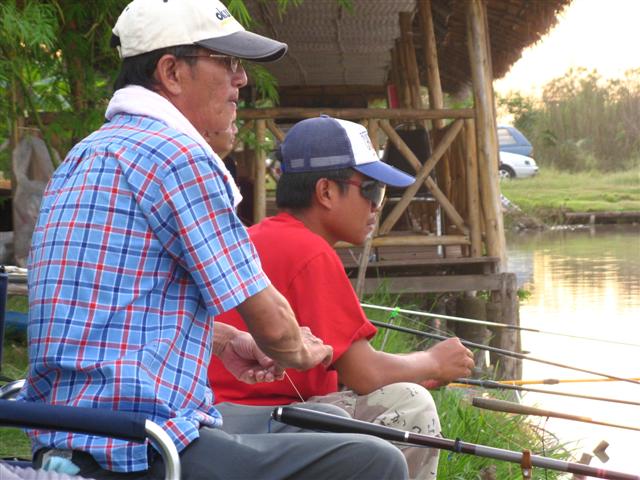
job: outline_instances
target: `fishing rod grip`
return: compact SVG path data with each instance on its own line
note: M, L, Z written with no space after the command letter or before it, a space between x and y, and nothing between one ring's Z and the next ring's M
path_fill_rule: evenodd
M350 418L322 412L297 407L283 406L274 409L271 415L272 419L284 423L302 428L313 430L323 430L338 433L357 433L377 436L386 440L404 442L408 441L409 433L401 430Z

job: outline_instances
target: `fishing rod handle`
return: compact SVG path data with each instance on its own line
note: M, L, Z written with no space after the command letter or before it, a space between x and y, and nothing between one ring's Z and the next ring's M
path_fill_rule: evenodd
M460 441L403 431L395 428L384 426L349 418L297 407L284 406L275 408L271 415L272 419L291 425L306 429L326 431L336 433L351 433L372 435L390 441L394 441L429 447L516 463L521 464L523 453ZM640 476L636 475L595 468L587 465L578 464L539 456L531 455L531 462L533 466L612 480L640 480Z
M305 409L300 407L289 407L285 406L275 408L271 415L273 419L284 423L306 429L315 430L321 429L337 433L354 433L374 435L389 441L407 442L409 433L393 428L332 414L318 412L314 410Z

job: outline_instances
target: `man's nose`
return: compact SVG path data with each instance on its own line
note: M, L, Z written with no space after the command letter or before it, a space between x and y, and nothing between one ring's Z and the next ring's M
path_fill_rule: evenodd
M248 80L246 72L243 65L240 63L237 71L233 75L232 83L234 87L241 88L247 85Z

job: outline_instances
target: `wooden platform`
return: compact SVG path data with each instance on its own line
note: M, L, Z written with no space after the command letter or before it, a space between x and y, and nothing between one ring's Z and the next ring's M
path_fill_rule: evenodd
M383 284L386 291L392 293L409 293L448 292L482 290L502 290L504 280L501 274L497 273L498 257L462 257L460 247L444 247L440 248L429 246L377 247L372 249L366 273L364 293L375 293ZM348 274L354 283L357 276L362 251L361 247L336 248Z

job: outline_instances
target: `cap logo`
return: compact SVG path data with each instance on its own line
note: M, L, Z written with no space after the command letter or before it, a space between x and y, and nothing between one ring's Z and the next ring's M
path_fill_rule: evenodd
M361 136L363 141L370 151L377 155L372 144L369 136L367 131L362 131L361 130L360 135Z
M219 10L221 9L216 8L216 17L221 21L222 21L227 18L231 17L231 16L230 12L226 9Z

